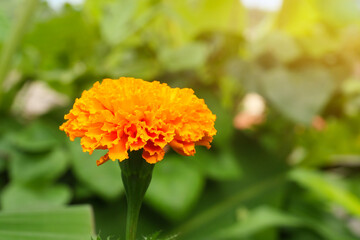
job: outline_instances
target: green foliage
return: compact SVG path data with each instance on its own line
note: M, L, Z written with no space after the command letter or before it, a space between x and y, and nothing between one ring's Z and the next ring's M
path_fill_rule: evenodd
M27 187L13 183L8 185L2 192L1 201L2 208L6 210L10 210L46 207L55 207L63 205L69 202L71 197L71 193L69 189L66 185L54 185L50 187Z
M200 196L204 185L204 180L201 174L187 162L192 161L188 159L178 159L176 156L172 155L167 157L167 161L161 162L157 164L154 170L153 177L149 188L147 192L146 197L150 204L152 205L167 217L172 220L178 220L186 216ZM173 178L167 178L170 174Z
M233 239L272 240L278 239L309 240L354 240L359 238L359 230L353 227L360 219L359 158L360 83L359 67L360 59L360 12L358 0L284 0L281 10L270 13L247 9L237 0L212 1L208 0L172 1L150 0L85 0L81 6L64 5L62 9L52 10L45 1L0 1L0 75L5 75L0 81L0 239L27 239L22 235L26 231L32 240L61 239L85 239L91 239L92 225L89 207L67 208L63 206L89 202L94 208L96 239L122 239L126 212L125 198L118 163L110 161L98 168L95 163L107 150L99 150L90 155L82 151L79 139L71 143L58 128L75 100L96 81L109 77L129 76L165 82L171 86L193 88L197 96L202 97L217 117L216 124L217 133L209 150L203 147L197 147L195 156L185 157L170 151L166 153L164 161L156 164L152 182L146 196L139 223L139 239L182 239L186 240ZM39 115L27 112L48 101L46 92L39 103L33 103L27 90L39 82L60 94L62 98L49 110ZM263 97L265 108L259 121L237 130L239 117L248 121L252 116L243 100L249 94L257 93Z
M207 48L205 44L193 42L189 44L182 46L176 49L162 49L159 56L160 64L162 64L167 71L172 72L182 71L183 70L196 69L204 65L207 58L208 52Z
M285 115L295 121L306 124L310 124L312 120L322 109L327 102L334 89L334 82L329 74L322 69L308 67L303 70L292 71L282 68L276 68L266 72L266 76L263 77L262 81L265 94L274 105L276 107ZM322 89L319 93L318 89ZM305 93L306 97L303 97Z
M253 210L250 214L250 216L245 216L245 219L239 221L233 225L221 230L215 234L214 239L223 239L236 238L240 239L248 237L264 229L274 227L298 227L304 224L301 220L289 214L283 213L278 211L278 210L265 207L261 207Z
M155 232L155 233L148 236L145 236L141 239L146 240L176 240L176 236L174 236L163 238L159 238L159 236L161 232L159 231L157 232ZM110 236L105 239L107 240L113 240L118 239L116 240L121 240L119 237L119 239L111 237L112 236ZM101 240L104 239L99 236L95 237L97 238L91 238L91 240Z
M101 240L103 239L99 236L95 237L97 238L91 238L91 240ZM105 239L107 240L111 240L112 238L110 236ZM118 240L120 240L119 238Z
M317 172L313 170L307 170L299 168L290 172L290 177L300 184L306 188L308 188L310 192L316 195L324 200L328 203L335 203L340 205L348 211L353 214L359 216L360 214L360 199L353 194L347 190L346 183L344 182L336 176L327 175Z
M78 139L77 141L69 143L70 152L72 157L72 163L73 169L75 176L87 186L100 196L108 199L112 199L116 197L123 192L123 186L121 180L120 174L120 170L116 162L110 162L106 164L101 167L96 167L96 160L97 160L106 153L99 151L95 152L91 155L83 152L81 148L80 142Z
M35 210L25 210L21 211L17 210L11 211L4 211L0 212L0 239L3 240L7 239L20 240L52 240L56 239L71 240L85 240L90 238L92 230L92 221L91 208L88 206L75 206L77 207L57 208L46 208Z

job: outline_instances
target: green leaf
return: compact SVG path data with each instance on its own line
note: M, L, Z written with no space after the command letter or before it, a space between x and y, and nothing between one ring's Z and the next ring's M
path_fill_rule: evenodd
M148 79L152 79L156 77L160 69L159 64L155 61L153 57L149 56L140 55L135 51L130 50L128 51L115 51L111 52L105 60L104 65L105 70L111 77L116 78L120 76L132 76L137 78Z
M287 70L283 68L275 68L263 74L261 81L266 95L276 108L289 118L297 122L305 124L310 124L313 119L322 109L329 99L335 88L335 85L333 79L329 73L323 69L317 68L308 68L295 71Z
M25 209L32 209L46 207L51 207L60 206L65 204L69 202L71 198L71 194L70 190L67 186L63 185L57 185L49 187L36 187L32 188L19 185L15 184L11 184L6 187L2 193L1 198L1 204L2 208L6 210Z
M344 24L354 23L356 21L349 21L349 16L346 11L354 13L359 16L357 7L354 7L357 3L351 0L342 2L336 0L332 1L314 0L293 0L291 1L284 1L283 7L278 16L277 27L282 30L294 36L299 39L299 44L302 45L307 54L314 57L320 57L337 50L339 43L337 39L333 37L333 32L329 31L329 28L327 24L339 27ZM283 47L275 49L286 49L286 46L279 44ZM353 6L348 8L351 1ZM344 16L340 16L341 13Z
M277 20L276 27L289 33L296 36L301 35L305 35L309 29L313 27L318 20L318 13L314 5L314 1L310 0L293 0L289 1L284 1L281 10L278 14L278 18Z
M126 0L122 0L106 5L106 15L104 15L100 24L101 28L101 32L105 41L111 45L116 45L120 43L135 33L140 29L150 22L158 13L158 9L157 5L151 6L145 6L147 1Z
M360 16L359 12L360 10L360 6L358 1L350 0L344 0L340 1L336 0L315 0L314 3L321 18L324 22L335 27L342 27L351 24L360 24Z
M104 151L98 150L94 151L92 155L83 152L80 144L80 140L78 139L73 142L69 142L73 170L77 178L84 184L94 192L100 196L109 199L113 199L119 196L123 191L123 184L122 184L120 167L118 165L117 161L109 161L104 164L100 166L95 165L97 160L106 153Z
M8 164L8 160L10 159L10 155L13 151L13 149L9 139L9 137L15 129L18 129L19 127L16 121L11 120L5 117L3 117L0 121L0 172L5 169Z
M161 232L162 231L158 231L148 236L144 236L144 240L157 240Z
M203 98L211 111L216 115L215 128L218 131L214 137L213 144L226 148L230 143L235 131L233 124L233 116L230 111L229 111L222 106L219 98L209 92L200 91L195 94L200 98Z
M357 216L360 216L360 199L357 197L347 189L345 184L342 180L335 176L329 174L325 174L314 170L304 169L299 168L290 172L290 178L324 201L337 204L345 208L348 212Z
M94 26L87 21L79 10L75 10L71 5L66 5L60 14L54 14L36 24L32 30L26 37L24 41L24 48L32 50L34 57L28 60L26 67L32 66L33 67L32 71L37 70L36 75L39 70L51 70L60 68L65 69L69 68L73 64L79 61L84 61L84 59L91 59L93 52L92 50L94 47L97 37Z
M358 120L354 118L354 125L352 125L350 121L335 119L326 119L326 127L321 131L314 129L307 129L298 136L298 141L301 146L299 149L305 154L298 159L294 159L302 166L311 167L328 166L342 164L358 163L360 159L355 155L360 153L360 142L356 140L358 137L357 132L354 128L357 124Z
M298 218L291 215L269 207L263 206L265 207L260 207L250 212L249 216L242 220L213 234L215 239L223 240L226 239L238 239L247 238L254 234L266 229L276 227L299 227L303 225L302 221Z
M85 0L84 3L83 8L84 6L84 12L86 13L87 17L94 19L97 22L99 22L103 17L106 13L104 10L105 7L110 3L114 2L116 0Z
M199 0L194 1L170 1L166 2L172 10L173 18L177 20L182 29L186 30L185 34L192 38L202 33L210 31L220 31L231 32L239 34L242 34L245 24L245 16L246 18L245 10L240 1L234 0L223 0L220 5L217 1Z
M159 232L156 232L148 236L144 236L143 239L144 240L176 240L177 238L177 236L176 235L172 236L170 236L163 238L159 238L161 231L157 231Z
M91 240L101 240L103 239L99 236L95 237L97 238L91 238ZM105 239L108 240L116 240L110 236L109 236ZM115 239L117 240L121 240L120 237L119 239Z
M353 233L349 233L348 227L347 226L343 226L341 225L346 225L342 222L337 222L337 225L333 225L328 222L323 220L324 219L317 219L312 216L302 216L302 220L306 223L307 227L313 229L314 232L316 232L325 239L330 240L336 240L340 239L347 240L355 240L359 238L353 235Z
M230 195L217 201L213 205L208 207L204 210L190 219L179 225L173 232L180 234L180 238L195 240L199 240L212 239L213 233L229 224L233 222L233 213L239 206L245 204L246 201L254 201L254 198L261 197L263 200L266 192L266 196L270 195L277 191L282 184L283 180L283 176L271 174L271 176L251 184L247 183L245 186L243 182L239 182ZM214 195L221 194L216 192ZM264 178L261 176L257 178Z
M208 55L208 50L205 44L193 42L175 49L163 48L160 54L160 61L163 65L168 71L178 71L198 68L204 65Z
M277 60L283 63L287 63L295 60L300 57L301 53L300 48L293 37L283 32L279 31L273 31L263 39L257 42L252 46L254 53L255 57L261 57L262 54L267 54L271 53ZM280 48L277 46L283 46ZM286 49L286 51L283 50Z
M0 43L4 42L4 41L9 33L10 27L10 22L6 15L5 14L1 8L0 10Z
M19 148L24 151L31 152L40 152L49 150L57 144L60 137L61 137L60 132L55 129L47 123L42 121L35 121L17 133L15 133L11 136L10 141L15 147Z
M45 153L30 153L26 154L21 152L17 152L13 153L12 161L10 161L10 173L11 179L15 182L25 184L30 184L45 185L50 183L55 180L59 177L67 170L68 162L68 157L66 153L63 148L58 147L52 151Z
M303 227L296 229L292 229L292 236L296 236L295 240L308 239L312 239L317 240L321 235L321 239L332 240L336 240L340 239L345 240L354 240L359 238L355 236L355 232L352 232L349 228L348 222L344 218L337 214L334 214L334 211L329 212L328 209L324 203L313 198L305 196L309 193L303 191L299 191L296 187L291 191L287 193L293 192L291 198L293 198L290 204L286 209L287 212L297 217L302 221ZM308 235L302 236L302 232ZM307 237L312 236L314 237Z
M0 172L4 170L6 165L5 164L5 160L0 158Z
M128 28L127 24L130 24L130 21L135 13L136 9L136 1L130 0L124 0L114 3L108 4L107 7L108 12L103 18L101 22L101 29L103 37L109 44L114 45L120 42L120 40L124 40L123 35L127 34L126 31Z
M181 159L174 155L168 154L163 161L157 163L154 169L153 177L150 185L145 197L146 201L150 203L153 207L162 213L163 215L172 220L179 220L188 214L192 207L199 197L203 188L204 183L204 179L197 170L193 168L187 163L188 159Z
M93 214L90 206L75 206L77 207L58 208L35 210L17 211L6 211L0 212L0 240L60 240L89 240L93 231Z
M213 179L220 180L230 180L239 178L241 175L241 169L238 163L237 158L234 152L230 149L221 149L217 152L201 147L197 147L196 154L192 157L183 157L185 162L187 158L205 175L206 175Z

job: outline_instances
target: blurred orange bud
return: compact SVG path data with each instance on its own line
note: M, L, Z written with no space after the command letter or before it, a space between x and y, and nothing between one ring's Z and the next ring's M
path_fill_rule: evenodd
M248 93L244 98L242 102L242 111L237 114L234 119L233 123L235 128L240 129L246 129L250 128L255 125L261 124L264 120L265 119L264 114L266 107L263 97L258 94L254 93Z
M355 62L353 66L354 66L354 73L355 77L356 77L360 78L360 61L356 61L358 62Z
M312 127L319 131L321 131L325 129L326 127L326 121L320 116L315 116L313 119L312 123Z

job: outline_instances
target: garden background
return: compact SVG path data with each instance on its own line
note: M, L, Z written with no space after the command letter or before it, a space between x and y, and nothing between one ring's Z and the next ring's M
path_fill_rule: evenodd
M42 0L1 0L0 5L0 240L49 240L53 239L76 240L90 239L91 232L115 239L124 234L126 202L117 163L111 161L97 168L95 162L103 153L95 152L92 156L82 152L79 141L71 142L58 128L75 99L95 82L105 78L133 77L164 82L173 87L192 87L198 97L204 98L210 109L217 115L216 126L217 132L210 151L199 147L194 157L182 157L170 151L157 166L140 215L139 233L146 237L160 230L161 237L178 235L177 239L192 240L259 239L352 240L360 237L360 0L284 0L280 10L246 8L240 0L86 0L82 3L54 8Z

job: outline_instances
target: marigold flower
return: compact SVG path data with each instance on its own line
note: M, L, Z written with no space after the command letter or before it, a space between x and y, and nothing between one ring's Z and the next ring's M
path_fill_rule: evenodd
M156 82L147 82L140 79L122 77L118 80L104 79L102 83L96 82L90 90L83 92L81 97L76 100L73 107L65 117L66 122L60 126L60 130L65 131L72 141L77 137L81 137L81 144L84 152L92 153L96 149L108 149L108 153L96 162L98 166L110 159L122 161L128 158L128 152L143 149L143 158L149 163L155 163L163 159L165 153L164 148L168 144L178 153L189 156L195 154L195 145L202 145L209 148L213 137L216 133L214 126L215 116L208 108L203 99L196 98L192 89L170 88L167 84Z

